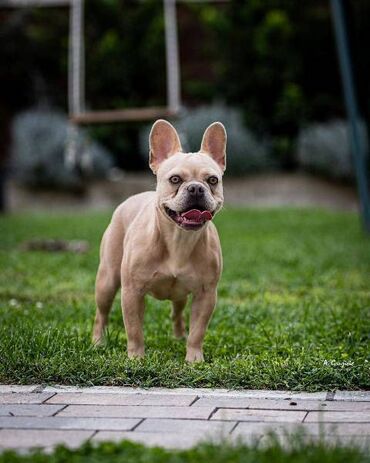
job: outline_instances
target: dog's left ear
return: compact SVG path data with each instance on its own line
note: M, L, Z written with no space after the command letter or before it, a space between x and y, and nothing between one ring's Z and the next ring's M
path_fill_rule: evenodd
M165 159L178 152L182 151L181 143L175 128L167 121L160 119L154 123L150 133L149 140L150 149L149 158L149 166L155 175L159 166Z
M226 150L227 136L225 128L223 124L219 122L214 122L207 128L203 136L201 147L200 151L205 153L211 156L217 163L220 167L222 171L225 171L226 165Z

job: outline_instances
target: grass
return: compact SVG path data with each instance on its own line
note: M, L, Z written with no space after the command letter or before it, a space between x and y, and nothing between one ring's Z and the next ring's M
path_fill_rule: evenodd
M138 444L124 441L120 443L105 443L95 446L87 443L77 450L69 450L64 447L58 447L51 455L39 452L23 455L8 451L0 455L0 463L45 463L49 462L58 463L70 462L75 463L107 462L112 463L165 463L261 463L319 463L323 462L338 463L370 463L370 455L353 446L329 446L324 443L296 443L286 446L282 446L276 441L262 447L255 445L248 446L240 444L236 445L224 444L218 445L205 443L188 450L178 451L171 451L160 448L148 448Z
M369 335L370 331L370 241L363 234L355 214L293 209L259 210L228 209L222 212L217 220L224 256L224 272L219 287L219 302L205 339L205 364L192 365L184 364L185 344L173 339L170 318L170 304L149 298L145 318L146 358L142 361L128 361L125 350L126 341L118 298L112 312L107 346L95 350L90 343L94 306L93 289L98 260L99 239L109 220L109 214L21 216L9 216L0 219L0 383L55 383L89 385L132 385L136 386L257 388L319 390L350 389L370 389ZM70 239L87 239L92 247L85 255L22 251L18 245L31 237L54 237Z

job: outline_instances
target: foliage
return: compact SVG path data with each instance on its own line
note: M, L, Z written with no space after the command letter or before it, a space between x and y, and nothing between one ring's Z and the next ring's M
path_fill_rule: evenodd
M0 455L0 463L63 463L67 461L75 463L105 462L114 463L148 463L209 463L313 463L321 462L340 463L369 463L370 459L368 454L353 445L341 445L335 446L327 445L323 440L316 443L305 443L302 437L293 435L284 446L277 437L271 436L265 446L258 446L257 443L248 446L242 443L232 444L225 442L219 444L203 443L186 450L166 450L160 447L150 448L125 440L118 443L105 442L97 445L87 443L78 449L72 450L60 446L51 454L38 451L22 455L11 451L7 451Z
M241 175L272 167L274 166L274 162L269 152L268 144L265 142L258 141L251 131L245 128L241 116L240 111L234 108L227 107L222 104L214 104L210 106L202 106L195 109L190 108L183 111L179 118L174 121L174 124L179 133L184 151L196 152L199 151L203 134L206 128L212 123L216 121L221 121L226 126L227 134L227 173L233 175ZM147 126L140 132L140 151L144 159L147 160L148 152L148 138L151 126Z
M327 123L317 124L312 125L305 128L300 131L297 143L297 157L299 165L305 169L337 179L343 179L347 180L352 179L354 175L353 162L351 153L348 124L344 121L340 120L335 120ZM365 139L367 144L366 129L362 123L361 130L361 134Z
M292 15L295 8L286 2L272 1L265 2L251 1L242 3L234 2L230 8L230 18L226 25L223 37L226 46L220 48L226 62L223 88L229 100L243 108L246 121L251 128L262 134L269 133L273 138L275 152L286 166L290 162L289 158L290 146L303 115L304 101L303 90L298 80L299 73L301 66L299 52L295 44L297 31ZM243 67L240 63L246 63Z
M301 126L344 117L343 99L333 34L330 4L325 0L298 3L290 0L234 1L225 3L178 3L178 12L183 98L186 105L209 104L216 100L225 101L227 106L240 108L247 128L259 139L268 138L276 164L289 168L296 168L295 141ZM85 24L86 58L86 85L87 105L89 109L109 109L166 104L166 76L163 9L161 1L90 0L86 5ZM68 14L65 8L42 9L30 8L19 10L0 9L2 15L0 53L3 57L0 65L1 83L0 90L1 116L7 118L43 99L56 108L66 111L68 30ZM365 120L369 120L370 108L368 91L370 56L364 52L363 44L369 42L369 2L346 2L346 17L350 22L353 57L358 84L359 104ZM90 133L113 153L118 166L129 169L143 168L143 161L137 154L140 123L122 125L94 127ZM0 131L5 132L7 125L0 119Z
M90 343L94 311L94 281L98 263L99 240L110 218L107 214L13 216L0 218L0 383L36 384L45 383L100 385L219 387L229 388L321 390L370 388L369 340L370 326L369 308L370 242L362 233L358 219L355 214L293 209L260 210L226 209L216 219L223 247L224 270L218 293L218 304L205 339L205 364L195 365L184 364L185 344L172 338L169 303L149 299L145 319L146 358L142 361L129 361L125 352L126 342L118 296L113 308L107 345L95 350ZM25 240L36 237L89 240L92 249L86 254L50 253L22 250L20 244Z
M70 127L67 118L57 112L37 110L31 110L22 113L15 118L13 128L13 165L16 177L20 182L33 187L74 188L81 188L83 179L82 172L85 177L94 178L105 177L112 165L110 154L95 142L90 141L79 129L73 140L76 145L76 154L79 170L67 165L65 155L67 147Z

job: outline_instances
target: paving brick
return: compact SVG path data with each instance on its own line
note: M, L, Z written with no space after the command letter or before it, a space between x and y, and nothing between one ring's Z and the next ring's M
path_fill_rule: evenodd
M370 423L365 423L360 422L356 423L322 423L321 426L327 433L336 435L345 436L354 436L352 435L365 436L370 437ZM311 424L310 422L306 424Z
M64 408L64 405L56 405L34 404L6 404L4 405L0 405L0 416L52 416L60 410Z
M205 395L222 394L234 394L238 395L241 391L233 391L225 389L197 388L178 388L174 389L155 387L148 389L132 387L118 386L105 386L81 387L57 385L58 386L48 386L44 388L44 392L52 392L56 393L67 392L100 393L116 393L152 395L152 394L177 395L197 395L201 396Z
M92 442L110 441L117 442L124 440L128 440L141 443L147 446L157 446L169 449L186 449L192 447L203 440L199 434L186 434L182 435L174 434L166 434L146 432L124 432L100 431L93 437Z
M117 394L89 393L87 394L79 392L81 393L58 393L52 396L47 402L49 404L62 404L66 405L71 404L90 405L138 405L142 403L143 399L140 395Z
M197 433L205 435L210 432L213 436L215 432L219 436L226 434L228 434L236 423L237 422L216 422L201 420L192 420L170 419L145 419L134 431L143 432L166 433L176 433L177 435L181 433Z
M69 393L87 393L91 390L93 392L95 388L93 387L83 387L73 386L61 385L57 385L55 386L46 386L43 390L43 392L62 393L68 392ZM105 387L105 389L110 389L109 388L109 387ZM110 391L106 390L106 393Z
M168 396L160 394L127 394L123 393L119 394L105 393L59 393L50 398L47 403L61 404L100 405L142 405L175 406L188 406L196 399L196 395L168 395Z
M44 392L63 393L85 393L83 394L93 393L95 394L100 393L135 394L141 393L146 390L139 388L130 387L110 386L100 386L84 387L61 385L57 385L55 386L47 386L44 388Z
M233 408L266 409L281 410L337 410L359 411L364 410L370 410L370 402L331 401L311 400L301 400L267 399L239 398L233 397L229 398L225 397L200 397L190 408L212 407Z
M336 391L334 396L334 400L337 401L365 401L370 402L370 391Z
M21 429L17 430L11 429L0 429L0 448L11 448L16 449L20 448L45 447L54 446L58 444L64 444L71 448L79 447L82 443L91 437L94 433L94 431L80 431L72 430L74 431L58 430L25 430Z
M280 399L311 400L325 400L326 398L327 392L316 392L314 393L304 392L282 391L266 390L244 390L240 391L231 391L227 393L219 394L215 391L212 395L214 397L221 397L223 396L247 399L253 398L256 399ZM196 394L202 397L206 397L209 395Z
M303 392L291 392L290 396L289 397L294 400L325 400L328 393L326 391L318 392L307 392L301 391Z
M23 393L32 392L38 387L40 387L37 385L0 385L0 394L2 393L21 392Z
M212 407L248 408L251 402L256 399L244 397L234 397L216 396L218 397L212 396L204 396L195 401L191 406L191 408ZM265 401L268 399L259 399Z
M120 418L92 418L88 417L84 418L74 417L60 417L56 416L54 417L0 417L0 428L19 429L23 428L34 429L66 429L89 430L130 430L141 421L140 419Z
M324 392L316 392L312 393L308 392L301 391L303 392L290 392L287 397L288 399L299 400L325 400L327 395L327 392L323 391ZM272 394L271 397L267 397L269 398L273 398Z
M364 422L369 423L369 431L370 429L370 410L368 411L352 411L354 412L341 411L309 412L304 422L314 422L318 421L339 423L340 422L353 422L351 423L360 422Z
M211 420L244 421L271 422L302 422L306 415L306 411L291 411L269 410L261 410L239 409L228 409L219 409L211 418Z
M284 433L288 433L296 431L304 427L301 423L285 422L239 422L232 432L232 436L236 438L238 437L251 436L260 436L266 435L270 432L273 432L275 434ZM318 426L314 425L312 427L318 430ZM308 429L308 424L304 426Z
M208 419L214 409L213 407L201 407L197 408L187 407L178 407L174 406L170 407L158 406L112 406L108 405L104 406L96 405L70 405L57 415L59 416L94 417L106 417L151 418L171 418L194 419Z
M195 395L170 395L155 394L151 395L143 396L143 402L139 405L153 405L174 406L188 406L198 397Z
M289 391L267 390L251 390L229 391L220 391L216 389L208 393L197 392L197 390L194 390L194 393L201 397L213 397L217 398L220 397L250 399L279 399L312 400L325 400L326 398L327 392L314 392L316 393Z
M11 392L9 393L0 393L0 404L39 404L43 402L49 398L53 396L53 393L19 393Z
M240 422L232 432L232 436L247 435L264 435L271 431L277 434L294 433L298 431L303 431L304 433L316 435L353 436L370 436L370 428L368 423L321 423L315 422L305 423L282 423L254 422Z
M129 387L111 386L97 386L85 388L81 388L73 386L48 386L44 388L43 392L63 393L70 392L78 393L107 394L124 394L131 395L135 394L148 395L186 395L204 397L231 397L256 398L287 399L292 398L302 400L326 400L327 391L311 393L307 392L287 391L257 390L235 390L221 389L199 388L178 388L174 389L162 388L154 388L146 389Z

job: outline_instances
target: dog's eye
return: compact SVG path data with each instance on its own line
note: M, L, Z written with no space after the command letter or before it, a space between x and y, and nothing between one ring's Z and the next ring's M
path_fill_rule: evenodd
M173 176L169 178L171 179L169 179L172 184L179 184L182 180L180 176L176 175Z
M216 185L218 182L218 178L216 176L212 176L208 178L208 183L211 185Z

